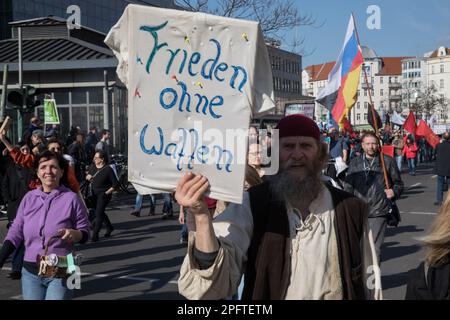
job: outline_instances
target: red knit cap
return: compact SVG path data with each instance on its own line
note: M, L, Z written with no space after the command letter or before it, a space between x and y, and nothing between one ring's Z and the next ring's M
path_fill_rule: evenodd
M311 119L307 117L302 115L297 114L287 116L280 120L276 128L279 130L279 138L295 136L305 136L314 138L318 140L320 139L320 131L316 123Z

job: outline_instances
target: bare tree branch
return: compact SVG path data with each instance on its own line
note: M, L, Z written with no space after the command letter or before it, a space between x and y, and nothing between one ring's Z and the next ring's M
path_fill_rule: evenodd
M317 25L316 20L311 14L301 14L297 8L294 0L217 0L215 8L208 8L208 0L176 0L177 4L190 10L197 11L203 11L222 16L258 21L265 36L277 39L283 39L282 35L284 31L291 30L301 26L310 26L320 28L324 23ZM297 47L304 44L304 41L293 40L292 43Z

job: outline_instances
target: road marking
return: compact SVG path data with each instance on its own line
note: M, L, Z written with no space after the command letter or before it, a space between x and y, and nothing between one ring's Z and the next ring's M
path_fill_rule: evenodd
M402 214L409 214L424 215L435 215L438 213L424 212L409 212L401 211Z
M420 181L419 183L416 183L410 186L408 189L412 189L413 188L421 185Z
M160 279L156 279L140 277L126 276L115 277L111 275L107 274L96 274L81 272L81 276L89 277L102 278L112 277L112 278L129 280L145 282L150 282L150 283L162 281ZM9 267L3 267L2 270L9 271L13 269ZM168 282L170 284L178 284L178 281L173 280Z
M113 275L105 274L99 274L85 273L80 274L83 276L90 277L99 278L103 278L110 277L114 279L121 279L137 281L144 282L150 282L150 283L162 281L161 279L156 279L140 277L126 276L114 277ZM178 281L170 281L167 283L174 284L178 284Z

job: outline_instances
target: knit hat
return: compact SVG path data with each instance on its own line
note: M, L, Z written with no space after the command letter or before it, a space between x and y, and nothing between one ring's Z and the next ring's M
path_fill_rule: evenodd
M297 114L295 115L290 115L281 119L276 128L279 130L279 138L295 136L302 136L311 137L320 140L320 131L316 123L311 119L307 117L302 115Z

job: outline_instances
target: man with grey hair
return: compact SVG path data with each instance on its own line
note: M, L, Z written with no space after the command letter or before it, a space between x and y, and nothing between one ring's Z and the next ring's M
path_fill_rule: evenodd
M222 299L234 295L244 273L244 286L242 298L246 300L275 299L304 299L308 300L331 299L368 299L381 297L381 281L373 241L367 227L367 207L364 202L345 192L324 184L321 180L321 172L328 158L326 146L320 140L320 131L314 121L302 115L292 115L282 119L278 125L280 141L279 156L281 171L269 180L250 189L244 195L242 204L231 204L213 220L204 201L204 194L209 188L208 178L190 172L180 179L175 196L179 204L187 208L197 230L189 235L188 253L181 268L178 285L180 293L189 299Z

